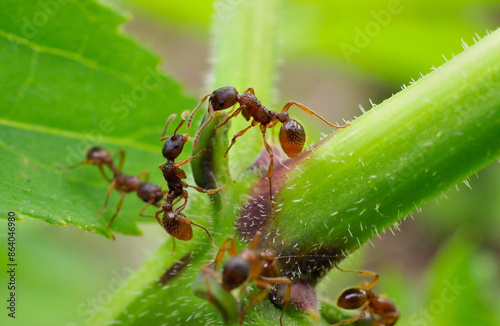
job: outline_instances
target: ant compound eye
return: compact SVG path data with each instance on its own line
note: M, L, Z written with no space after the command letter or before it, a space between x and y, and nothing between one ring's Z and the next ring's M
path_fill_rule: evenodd
M220 107L223 107L225 103L225 101L224 100L220 100L218 104L219 104Z
M176 149L180 146L179 145L178 143L175 143L173 147Z
M301 153L305 143L306 137L305 131L300 123L295 120L291 119L282 124L279 135L280 143L283 150L289 157L294 157Z

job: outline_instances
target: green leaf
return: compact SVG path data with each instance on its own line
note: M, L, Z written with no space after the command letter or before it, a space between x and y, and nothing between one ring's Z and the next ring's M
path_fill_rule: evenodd
M291 62L315 59L323 65L344 65L355 71L361 71L380 76L396 84L407 83L411 77L419 76L421 72L428 72L430 67L439 65L444 62L443 55L448 58L462 50L458 40L471 40L482 34L488 29L495 29L498 24L494 16L500 9L498 2L494 0L466 1L405 1L369 0L357 1L355 7L351 2L314 0L308 1L292 0L280 11L284 27L279 34L283 45L283 53ZM202 0L191 1L191 6L184 6L181 2L154 0L119 0L124 3L130 3L156 17L163 23L206 35L212 14L222 21L230 11L237 9L238 0L231 0L211 6L210 2ZM259 28L259 24L254 24L250 31ZM253 53L260 53L259 49Z
M496 279L496 274L498 270L498 265L492 254L479 250L476 245L470 242L467 232L460 232L455 236L449 239L441 249L427 273L427 292L419 307L409 318L409 322L415 325L425 325L429 324L445 326L478 324L483 325L498 325L499 321L496 312L495 302L499 302L495 298L498 289Z
M0 99L0 154L10 160L1 171L0 190L4 199L0 205L3 210L15 210L21 215L37 217L51 224L70 224L111 237L111 233L105 226L115 210L118 194L114 192L104 216L97 215L104 202L109 184L103 180L94 166L85 166L69 171L56 167L74 165L84 159L85 152L91 145L100 144L115 153L122 148L128 153L124 169L128 174L137 174L144 170L150 171L151 181L159 184L162 179L157 167L163 160L158 140L168 115L195 106L194 100L182 94L178 82L156 71L159 58L117 30L126 18L109 8L89 0L76 2L60 1L30 2L9 0L0 3L0 11L9 13L0 20ZM140 234L136 222L142 203L133 193L125 198L123 209L113 226L114 231L130 234Z

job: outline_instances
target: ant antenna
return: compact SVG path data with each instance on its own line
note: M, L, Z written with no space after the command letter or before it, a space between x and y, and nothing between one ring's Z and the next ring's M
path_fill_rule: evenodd
M202 105L211 94L212 93L205 95L200 102L192 112L188 119L187 124L187 125L188 130L190 127L195 114Z
M163 132L160 138L160 141L162 141L167 138L165 136L164 138L167 129L170 124L171 123L173 119L175 119L177 115L175 113L171 115L170 115L166 122Z

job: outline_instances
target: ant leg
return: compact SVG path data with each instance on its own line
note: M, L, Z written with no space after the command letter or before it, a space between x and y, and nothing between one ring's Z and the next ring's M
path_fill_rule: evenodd
M237 138L240 137L247 131L251 128L257 125L259 123L254 121L252 121L251 125L244 129L236 133L233 137L230 145L226 151L224 155L225 159L227 157L228 153L231 148L235 143Z
M206 232L210 239L212 243L212 244L216 244L215 243L209 231L203 226L199 224L195 223L191 221L190 220L190 224L192 224L193 225L201 228Z
M100 172L103 177L109 182L111 182L111 179L106 175L102 165L100 164L98 165L97 165Z
M364 311L358 316L349 318L341 322L335 324L330 326L338 326L347 324L352 323L359 320L364 318L365 317L365 313Z
M284 277L272 277L274 278L265 277L261 276L260 279L261 279L269 284L286 284L287 288L284 299L284 305L282 309L282 312L280 316L280 325L283 326L282 319L286 310L287 309L290 297L291 289L291 282L288 278Z
M136 176L139 178L145 177L145 179L143 180L148 181L149 181L149 173L148 171L144 171L140 173Z
M244 92L245 93L249 93L253 95L255 95L255 93L253 87L251 87L247 88Z
M286 103L281 112L287 112L292 105L295 105L305 112L312 115L316 116L324 122L331 127L339 129L342 129L347 127L351 125L349 124L348 124L344 126L336 126L332 124L315 112L304 105L300 103L293 101L289 101L291 102Z
M362 287L365 290L369 290L374 286L376 285L380 278L379 274L375 273L375 272L359 270L351 270L343 269L339 267L335 264L335 267L339 270L343 272L347 272L360 274L360 275L369 277L373 277L373 279L369 284Z
M239 107L239 108L230 115L229 116L224 122L216 126L215 129L218 129L226 124L231 119L235 117L241 112L242 108L242 106Z
M198 144L199 139L204 128L213 120L215 113L211 104L209 103L208 109L209 117L201 126L199 130L197 132L195 136L193 144L193 148L196 149Z
M186 183L184 183L183 186L190 187L196 190L201 193L214 194L224 188L225 188L225 185L222 186L215 189L207 189L196 186L190 185Z
M172 120L176 118L176 114L175 113L171 115L170 115L166 122L163 132L160 138L160 141L162 141L169 137L164 137L167 129L170 124Z
M103 208L99 211L98 215L102 215L105 210L107 206L110 195L115 187L116 185L116 180L113 180L111 183L109 188L108 189L107 195Z
M204 149L200 151L200 152L193 156L185 160L181 161L175 163L175 166L179 167L185 165L189 163L193 160L199 157L205 153L206 151L206 149Z
M121 197L118 203L117 208L114 214L111 219L108 223L106 227L106 228L110 228L111 225L121 209L121 208L125 194L124 192L120 192L121 196Z
M252 242L250 246L250 249L256 249L257 245L262 233L260 232L262 231L257 231Z
M272 212L273 221L275 219L275 215L273 199L272 184L272 178L274 166L274 156L272 148L267 142L265 138L266 128L265 126L261 125L261 130L263 138L264 145L268 153L270 158L270 162L268 168L269 191L270 192L269 196Z
M192 112L187 121L187 128L189 129L190 127L195 114L201 106L211 94L212 93L205 95L201 100L200 102Z
M151 215L147 215L143 214L146 209L153 204L154 200L152 199L149 201L148 201L146 205L140 210L139 214L141 217L156 218L156 217Z
M223 243L220 247L217 255L213 263L209 264L210 265L214 265L213 268L216 269L218 264L222 262L225 252L228 252L231 258L237 255L237 248L236 243L233 237L228 237Z
M119 150L120 161L119 162L119 171L122 171L123 169L124 162L125 158L125 151L123 150Z

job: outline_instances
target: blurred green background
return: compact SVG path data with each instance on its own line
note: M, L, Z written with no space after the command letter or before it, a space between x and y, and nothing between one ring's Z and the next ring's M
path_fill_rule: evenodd
M400 90L401 85L408 84L463 50L462 42L472 45L475 39L500 26L500 4L496 1L429 1L393 1L371 0L353 2L295 1L288 1L282 17L285 28L281 32L276 99L268 107L291 100L297 100L320 112L330 121L342 123L342 119L351 119L361 114L360 105L367 110ZM458 185L407 218L392 234L389 230L380 238L375 238L342 266L349 268L362 268L380 272L383 277L377 291L387 293L402 310L400 325L500 325L499 301L497 294L500 289L498 263L500 255L500 165L495 163L468 180L468 184ZM165 236L163 229L149 223L143 224L143 237L117 236L116 242L112 242L96 234L82 232L74 227L49 226L38 220L31 219L17 223L19 271L19 317L12 325L82 325L93 316L131 272L143 262L162 242ZM152 0L116 1L109 4L132 13L130 21L123 30L164 57L163 69L184 84L185 90L197 98L207 93L206 80L210 70L210 23L212 19L223 19L224 12L239 0L228 0L215 10L211 1L190 1L188 6L184 2ZM319 285L319 292L325 296L361 282L359 278L334 272ZM308 134L313 142L329 130L326 126L308 127ZM126 199L123 209L137 209L132 199ZM5 284L5 272L0 275L0 284ZM1 228L5 229L6 220L0 219ZM2 256L0 260L5 267L6 257Z

